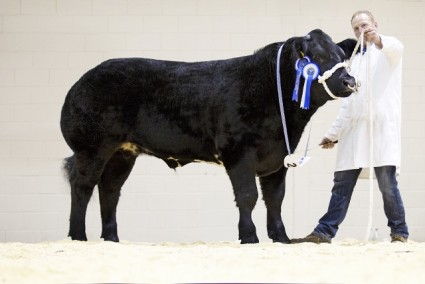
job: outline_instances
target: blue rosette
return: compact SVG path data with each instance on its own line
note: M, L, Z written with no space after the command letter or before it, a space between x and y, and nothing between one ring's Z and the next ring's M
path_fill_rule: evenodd
M301 102L301 106L299 106L303 109L309 109L310 105L310 95L311 85L313 81L314 80L319 76L320 70L319 66L315 63L314 62L310 62L304 66L302 74L305 80L304 84L302 97Z
M311 61L309 57L307 56L298 59L295 64L296 75L296 79L295 83L292 97L292 101L294 101L298 102L298 95L299 89L300 79L303 73L304 67Z

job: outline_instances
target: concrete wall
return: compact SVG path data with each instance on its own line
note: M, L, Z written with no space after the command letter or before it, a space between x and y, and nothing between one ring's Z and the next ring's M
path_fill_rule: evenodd
M148 57L160 59L194 61L226 58L250 54L257 49L270 43L305 34L314 28L321 28L338 41L353 36L349 18L355 10L366 8L373 11L378 21L381 33L396 36L405 43L404 76L402 174L399 181L407 213L412 240L425 241L425 193L422 183L424 171L425 116L423 111L425 104L425 19L425 1L404 0L351 1L343 0L302 1L270 0L5 0L0 0L0 241L36 242L62 239L67 237L70 203L69 187L61 172L61 160L72 153L63 140L59 127L60 110L68 89L86 71L104 60L115 57ZM142 155L123 189L118 209L119 236L123 240L157 242L230 241L237 240L238 215L231 187L223 168L204 164L188 165L174 172L161 161ZM289 171L287 179L287 193L282 213L289 237L300 237L310 232L327 207L331 188L336 150L319 150L311 152L312 160L305 167ZM361 238L365 236L369 205L368 182L359 180L348 215L336 238ZM312 146L317 144L337 113L339 102L330 102L314 116L311 141ZM97 189L88 208L87 231L89 239L94 240L100 238L100 218ZM389 231L383 211L381 197L375 183L373 226L379 228L382 238L388 238ZM268 241L265 225L265 206L260 198L254 213L254 220L261 241Z

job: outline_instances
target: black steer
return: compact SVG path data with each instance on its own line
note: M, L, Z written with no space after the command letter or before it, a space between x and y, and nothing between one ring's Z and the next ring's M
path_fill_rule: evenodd
M255 177L259 177L262 193L267 209L267 224L268 236L275 242L289 243L281 217L281 206L285 193L285 178L287 170L283 165L287 152L280 115L276 76L276 68L279 63L282 82L283 99L291 152L296 148L305 126L317 109L331 99L322 85L315 80L311 86L311 103L309 109L299 109L299 103L291 101L295 80L295 61L305 54L320 66L320 74L348 58L355 44L355 40L346 40L337 45L322 30L315 30L303 37L293 37L284 42L270 44L249 56L223 60L189 63L137 58L113 59L102 63L85 74L73 85L67 95L62 109L60 126L65 140L74 153L72 157L67 158L64 165L71 185L71 207L69 236L74 240L87 240L85 229L85 219L87 206L95 186L98 185L102 220L102 239L118 242L116 211L121 188L128 177L139 154L153 155L163 160L171 169L196 161L214 162L224 166L231 181L240 215L238 227L240 243L255 243L259 242L251 215L258 198ZM328 88L338 97L349 97L355 82L344 68L339 68L327 81ZM277 63L277 52L283 43L281 58Z

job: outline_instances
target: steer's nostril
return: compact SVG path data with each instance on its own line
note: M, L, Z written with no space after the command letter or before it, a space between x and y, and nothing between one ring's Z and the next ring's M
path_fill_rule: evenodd
M343 82L344 85L353 92L357 92L358 88L358 86L357 86L355 78L347 78L349 79L344 79Z
M352 78L343 80L343 83L345 86L354 88L356 85L355 80L354 78L350 79Z

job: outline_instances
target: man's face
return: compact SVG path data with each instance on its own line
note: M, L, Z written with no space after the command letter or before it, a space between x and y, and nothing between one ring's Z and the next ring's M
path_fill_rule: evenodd
M371 20L369 16L365 14L357 14L353 19L351 23L352 24L352 28L354 32L357 39L359 39L360 35L362 31L365 31L365 33L371 31L375 31L377 27L377 23L376 22Z

